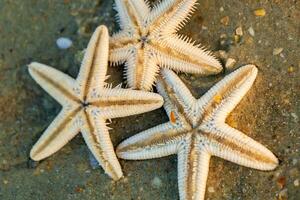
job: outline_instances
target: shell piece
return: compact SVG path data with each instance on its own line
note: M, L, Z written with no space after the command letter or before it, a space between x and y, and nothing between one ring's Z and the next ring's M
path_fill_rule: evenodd
M57 45L59 49L67 49L71 47L73 43L71 39L66 37L61 37L57 39L56 42Z

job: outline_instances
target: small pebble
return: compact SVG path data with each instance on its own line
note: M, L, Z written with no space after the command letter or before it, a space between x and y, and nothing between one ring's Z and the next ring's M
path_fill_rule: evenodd
M297 159L293 159L292 162L293 165L296 165L298 161Z
M10 166L7 160L2 160L0 163L0 170L3 171L8 171L10 168Z
M281 53L283 50L283 48L274 48L273 51L273 55L277 55Z
M225 52L227 51L221 50L218 51L220 57L223 59L227 59L228 58L228 54Z
M126 177L125 176L122 180L123 183L128 183L129 181L130 180Z
M298 169L296 167L289 170L289 175L292 177L296 177L300 174Z
M247 37L245 41L247 45L248 44L253 44L254 41L252 37Z
M287 200L288 195L287 197L288 189L286 188L280 191L278 196L279 198L279 200Z
M293 116L293 120L296 124L298 121L298 115L295 113L291 113L292 118ZM297 160L296 159L293 159L293 163L294 165L294 160L296 160L296 164L297 162Z
M71 39L65 37L61 37L57 39L56 42L57 45L59 49L67 49L71 47L73 43Z
M241 40L241 36L237 35L234 35L234 41L235 43L239 43Z
M256 16L260 16L261 17L266 15L266 12L264 8L258 8L260 9L256 9L254 12L255 17Z
M227 69L231 69L236 63L236 60L232 58L228 58L226 62L225 66Z
M242 27L238 27L237 29L236 27L235 33L236 35L241 36L243 35L243 32Z
M298 178L297 180L296 178L296 181L295 179L293 183L294 185L294 186L298 187L300 183Z
M224 16L226 17L221 18L220 22L222 22L220 23L226 26L229 24L229 16Z
M207 30L209 28L206 26L202 25L202 30Z
M83 188L79 186L78 186L75 188L75 192L80 193L84 191L84 188Z
M210 186L209 188L208 186L208 192L210 193L214 193L215 192L214 188Z
M286 178L282 176L283 177L279 177L277 180L277 184L281 190L282 189L285 187L286 183Z
M140 192L143 192L144 190L143 186L142 188L141 186L139 189Z
M220 35L220 39L226 39L227 37L228 36L224 33Z
M289 74L290 73L294 72L294 67L293 66L289 66L288 69Z
M153 177L155 178L151 181L151 185L155 188L160 188L162 186L162 182L160 178L156 176L157 177Z
M248 31L251 36L254 37L255 36L255 32L253 28L251 27L249 27Z

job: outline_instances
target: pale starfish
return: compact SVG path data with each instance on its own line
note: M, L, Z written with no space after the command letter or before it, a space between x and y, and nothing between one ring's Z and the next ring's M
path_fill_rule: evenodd
M251 87L257 75L257 68L253 65L246 65L227 76L213 87L203 96L199 100L195 99L187 88L174 72L164 69L162 72L162 78L159 78L157 85L158 90L165 100L164 107L169 117L170 121L140 133L122 142L117 148L117 154L120 158L133 160L140 159L148 159L161 157L173 154L178 154L178 183L180 199L191 200L199 200L204 199L206 184L211 156L217 156L230 161L244 166L262 170L273 170L278 164L278 160L268 149L244 134L225 123L225 119Z
M56 100L61 104L63 108L59 114L54 120L31 150L30 155L32 159L37 161L45 158L56 152L75 136L81 132L86 143L93 154L106 173L115 180L119 179L122 175L122 171L113 147L106 124L106 119L128 116L145 112L158 108L162 105L163 101L161 96L151 93L118 88L110 89L105 82L108 60L109 36L106 26L99 26L96 30L91 39L87 48L78 76L75 80L69 76L51 67L37 63L31 63L29 66L29 71L34 80Z
M221 65L212 54L193 42L187 36L175 34L185 23L195 8L196 0L165 0L160 2L151 9L148 3L143 0L115 0L118 19L121 29L121 31L113 35L110 40L110 52L109 61L114 65L120 64L125 62L127 82L129 86L136 89L151 90L156 78L157 74L161 68L169 68L177 71L207 75L219 73L222 69Z

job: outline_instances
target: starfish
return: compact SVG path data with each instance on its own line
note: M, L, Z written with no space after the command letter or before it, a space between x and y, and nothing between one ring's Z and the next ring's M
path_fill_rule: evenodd
M242 67L230 74L214 86L203 96L199 99L195 99L187 88L174 72L167 69L162 70L160 79L158 78L157 88L159 92L164 98L164 107L169 117L170 121L152 128L144 131L122 142L117 148L117 156L124 159L135 160L156 158L174 154L178 154L178 183L180 200L199 200L204 199L206 184L209 168L209 163L211 156L216 156L235 163L248 167L261 170L272 170L278 165L278 161L271 151L249 137L225 123L225 120L228 115L236 106L251 87L257 75L257 68L253 65L247 65Z
M30 153L32 159L38 161L43 159L51 155L57 151L80 132L81 132L86 143L93 154L106 173L115 180L123 176L122 171L113 147L106 124L106 119L121 117L142 113L158 108L163 105L163 100L161 96L157 94L141 91L135 91L118 87L112 89L105 84L108 60L109 44L109 36L106 26L99 26L94 33L88 45L78 76L75 80L69 76L51 67L36 62L29 64L29 71L34 80L56 100L62 105L62 109L58 115L46 130L38 141L33 147Z
M165 0L157 4L151 10L148 3L143 0L115 0L115 8L118 13L117 15L121 30L113 35L110 40L110 53L109 60L114 66L125 62L125 67L128 86L130 87L143 90L151 90L160 68L169 68L177 71L207 75L219 73L222 69L221 65L212 54L193 42L187 37L176 33L185 23L195 9L196 0Z

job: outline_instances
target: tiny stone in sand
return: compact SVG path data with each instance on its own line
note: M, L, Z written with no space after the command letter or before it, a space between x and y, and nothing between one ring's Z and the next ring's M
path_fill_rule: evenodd
M236 64L236 60L232 58L228 58L225 65L226 69L230 69Z
M274 48L273 51L273 55L277 55L281 53L283 50L283 48Z

